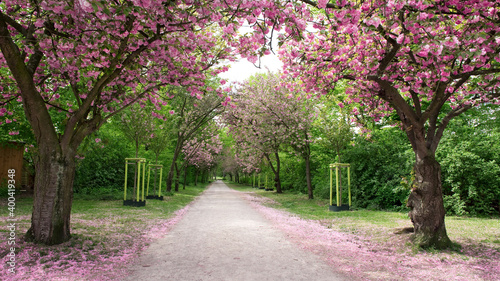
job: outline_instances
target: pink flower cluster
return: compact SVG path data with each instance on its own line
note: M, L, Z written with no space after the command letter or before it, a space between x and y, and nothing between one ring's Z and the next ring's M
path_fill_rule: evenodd
M246 81L235 90L234 99L235 106L224 113L224 122L228 125L229 130L236 142L235 153L236 160L244 172L251 173L258 170L265 156L274 154L287 145L292 147L298 153L303 153L312 139L309 131L316 114L314 107L316 100L305 98L302 92L292 92L280 85L283 81L278 74L267 73L253 77Z
M446 103L452 110L447 118L452 118L467 108L484 103L500 104L498 92L500 71L495 65L500 61L500 54L496 51L500 46L500 41L497 36L500 27L493 23L499 20L498 8L494 1L481 0L473 1L364 1L358 5L351 1L337 1L334 8L326 8L327 1L317 1L317 7L326 10L308 18L313 28L298 30L303 34L296 40L287 40L287 48L280 48L279 53L285 65L285 75L299 79L301 83L290 82L286 86L293 90L328 94L341 79L349 85L347 103L355 102L360 105L352 114L361 114L360 107L371 109L370 116L377 120L391 112L393 105L406 112L408 117L410 108L419 116L426 118ZM425 104L433 104L428 109Z
M209 131L211 127L208 127L200 134L201 138L196 137L186 142L182 149L185 159L190 165L194 165L198 168L207 169L213 167L216 163L216 157L222 150L222 143L216 131Z

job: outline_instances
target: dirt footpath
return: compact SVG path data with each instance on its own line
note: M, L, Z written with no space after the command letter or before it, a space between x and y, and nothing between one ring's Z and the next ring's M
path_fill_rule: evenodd
M313 254L305 251L288 241L280 231L273 227L271 223L254 210L250 205L235 192L231 190L221 181L216 181L191 207L180 222L163 238L151 244L135 263L127 280L266 280L348 280L332 271L329 266Z

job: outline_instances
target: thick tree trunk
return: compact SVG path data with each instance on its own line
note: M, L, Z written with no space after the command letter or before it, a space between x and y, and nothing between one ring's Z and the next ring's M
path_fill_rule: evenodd
M199 169L197 168L196 167L195 174L195 180L194 185L197 186L199 173ZM231 179L232 181L232 178Z
M306 172L306 178L308 193L308 198L310 199L314 199L312 184L311 178L310 163L310 158L308 155L306 158L305 156Z
M445 224L445 211L443 201L441 179L441 169L439 164L432 155L421 159L418 158L414 167L415 171L415 185L410 194L407 205L410 209L409 216L415 228L414 239L414 244L424 248L428 247L432 247L440 249L449 247L451 242L447 235Z
M60 144L56 144L39 150L39 157L36 163L36 170L35 187L31 226L26 235L27 240L50 245L58 244L66 241L70 239L70 218L73 193L73 184L75 172L75 149L69 149L63 150L56 148Z
M179 190L179 182L180 174L180 170L176 162L175 165L175 192L178 192Z
M184 170L184 175L183 186L183 190L185 190L187 179L187 177L188 165L185 165Z

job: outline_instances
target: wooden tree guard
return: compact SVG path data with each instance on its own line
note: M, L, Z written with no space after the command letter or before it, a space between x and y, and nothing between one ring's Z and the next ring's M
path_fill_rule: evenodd
M146 158L125 158L125 172L124 195L124 200L123 205L141 207L146 205L145 197L144 199L145 189L144 191L145 185L144 181L145 179L145 172ZM138 166L138 170L137 177L133 180L137 182L136 200L132 199L127 199L127 185L128 165L130 164L135 164ZM142 167L142 186L141 183L141 165ZM141 185L142 187L142 193L141 190Z
M154 199L163 200L163 196L161 196L161 191L162 175L163 165L151 164L149 164L148 167L148 181L146 195L146 199ZM158 191L157 195L149 195L150 177L151 173L151 169L154 169L155 171L160 170L159 180L159 184ZM155 191L156 189L156 181L155 182ZM156 175L156 173L154 176L156 180Z
M352 204L351 197L350 171L350 164L339 163L330 164L330 202L329 211L338 211L349 210ZM347 166L348 178L348 193L349 203L348 205L342 204L341 200L342 196L341 188L339 190L339 169ZM335 167L336 183L336 206L333 205L333 170Z

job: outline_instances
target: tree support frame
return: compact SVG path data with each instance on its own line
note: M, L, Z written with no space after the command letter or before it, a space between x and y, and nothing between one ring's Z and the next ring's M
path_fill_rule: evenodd
M329 211L338 211L349 210L352 205L351 192L351 185L350 168L350 164L346 163L334 163L330 165L330 202ZM348 197L349 203L348 205L342 204L342 194L341 190L339 186L339 172L341 168L347 168L348 180ZM333 205L333 169L335 169L336 183L336 205Z
M125 158L125 169L124 192L124 200L123 205L137 206L135 207L145 206L145 200L144 196L145 192L145 180L146 158ZM127 188L128 166L129 164L138 165L138 169L137 177L133 181L137 183L136 200L131 199L127 201ZM142 193L141 190L141 165L142 167ZM132 194L132 198L135 196Z

